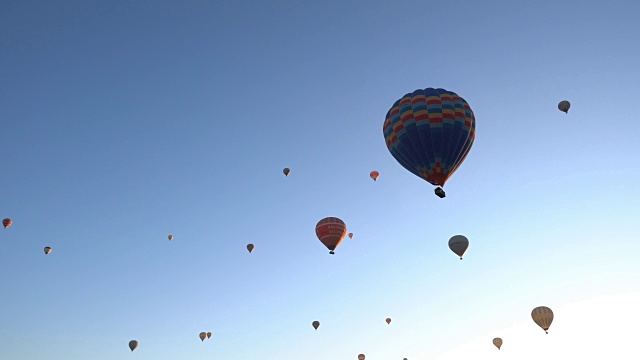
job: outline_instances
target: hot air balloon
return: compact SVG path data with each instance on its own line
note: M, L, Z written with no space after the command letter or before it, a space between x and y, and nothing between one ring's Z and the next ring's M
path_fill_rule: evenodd
M365 360L365 355L363 354L359 354L358 356L358 360Z
M390 324L391 320L391 318L386 318L386 323L389 324Z
M493 344L500 350L501 347L503 343L502 339L497 337L493 339Z
M286 177L289 175L290 171L290 169L289 168L285 168L284 167L283 172Z
M169 241L173 240L174 236L172 235L168 235L168 239Z
M375 182L379 176L379 172L377 171L373 171L370 174L370 176Z
M313 326L316 331L320 325L320 322L318 321L314 321L312 322L312 326Z
M208 335L204 332L201 332L199 335L199 337L201 340L203 342L207 336Z
M558 105L558 109L563 112L568 113L570 106L570 102L566 100L562 100Z
M349 233L348 236L351 240L353 237L353 233Z
M440 186L444 186L446 181L451 177L465 159L475 139L475 117L468 103L456 93L442 89L425 88L416 90L412 93L408 93L394 103L387 113L383 127L383 132L386 144L393 157L406 169L415 175L438 187L435 192L441 198L445 197L445 193Z
M451 238L448 243L449 246L452 251L459 256L461 261L463 255L466 251L469 245L469 243L468 239L464 236L460 235L456 235Z
M52 250L52 248L48 246L46 247L44 247L44 251L47 256Z
M251 253L254 249L254 245L252 244L248 244L246 247L249 252Z
M129 348L130 348L132 352L138 347L138 341L134 340L131 340L129 343Z
M208 340L212 335L212 333L211 332L207 332L206 335Z
M12 221L12 220L8 218L4 218L6 219L3 219L2 223L5 229L9 227L10 225L11 227Z
M548 334L548 330L553 320L554 316L552 311L549 307L541 306L533 309L531 315L534 322L539 326Z
M316 234L319 240L330 250L330 254L334 254L334 251L337 247L343 240L346 234L346 226L344 222L340 219L335 217L328 217L319 221L316 226Z

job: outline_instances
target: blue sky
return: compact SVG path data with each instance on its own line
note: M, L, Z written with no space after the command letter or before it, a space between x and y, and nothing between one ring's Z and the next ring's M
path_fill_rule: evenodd
M0 148L2 156L0 217L12 217L14 224L0 233L0 359L110 359L130 356L140 359L354 359L362 352L370 359L432 359L480 336L520 321L529 322L534 336L545 335L529 318L531 309L540 305L559 308L599 296L640 292L637 225L640 182L638 123L634 106L640 93L638 3L631 1L579 2L365 1L281 2L189 1L1 1L0 8ZM446 185L447 199L436 198L432 186L404 170L387 151L382 134L383 118L393 102L406 93L424 87L444 87L469 101L477 120L477 138L466 160ZM340 216L353 234L331 257L315 236L314 224L326 216ZM449 237L466 234L471 245L462 263L447 247ZM557 102L572 101L568 115L557 111ZM198 332L211 330L213 337L201 344ZM131 338L141 342L134 354L127 354ZM376 183L367 176L374 169L382 174ZM246 252L246 243L256 244L253 254ZM53 252L45 257L42 247L51 245ZM315 319L322 323L317 332L310 325Z

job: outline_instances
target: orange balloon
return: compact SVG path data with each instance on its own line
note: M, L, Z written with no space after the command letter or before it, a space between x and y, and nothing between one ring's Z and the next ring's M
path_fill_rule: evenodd
M12 221L12 220L8 218L5 218L2 222L3 225L5 229L9 227L10 225L11 227Z
M379 172L377 171L373 171L370 174L370 176L375 182L379 176Z
M354 233L349 233L348 236L351 240L352 239L354 235L352 234Z
M386 321L387 324L390 324L391 320L391 318L387 318Z
M330 254L334 254L334 251L341 242L343 241L346 234L346 225L341 219L334 217L328 217L319 221L316 226L316 234L319 240L330 250Z

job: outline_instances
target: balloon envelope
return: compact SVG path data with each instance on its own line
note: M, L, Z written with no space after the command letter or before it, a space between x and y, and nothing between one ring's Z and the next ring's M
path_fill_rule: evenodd
M570 102L566 100L562 100L558 105L558 109L563 112L568 113L568 111L570 107Z
M254 245L253 244L249 244L246 246L248 251L251 253L254 249Z
M387 318L386 321L387 324L390 324L391 320L391 318Z
M169 241L173 240L174 236L172 235L168 235L168 239Z
M288 168L284 168L283 171L284 175L287 176L289 175L290 171L290 169Z
M52 250L50 246L49 248L48 246L44 248L44 250L45 254L49 254Z
M331 254L333 254L338 245L342 242L346 234L346 225L341 219L334 217L328 217L319 221L316 226L316 234L319 240L329 249Z
M553 320L554 316L553 311L549 308L544 306L540 306L533 309L531 315L534 322L539 326L547 333L550 326Z
M201 341L204 341L205 337L206 339L207 334L205 332L201 332L199 335L199 339L200 337Z
M365 355L363 354L359 354L358 356L358 360L365 360Z
M2 223L5 229L9 227L10 225L11 227L12 221L12 220L8 218L4 218L6 219L3 219Z
M386 144L393 157L408 171L434 185L444 186L445 182L449 179L465 159L475 139L475 116L468 103L456 93L442 89L427 88L415 90L396 101L387 113L383 127L383 133Z
M206 335L208 340L212 335L212 333L211 332L207 332Z
M348 236L351 240L353 237L353 233L349 233Z
M450 249L462 259L463 254L465 253L469 245L469 243L468 239L464 236L460 235L456 235L451 238L448 243Z
M134 351L138 346L138 341L134 340L131 340L129 343L129 349L130 347L131 351Z
M501 338L494 338L493 340L493 344L500 350L501 347L503 342Z
M379 176L379 172L377 171L373 171L370 174L370 176L375 182Z
M314 328L315 329L317 330L320 325L320 322L318 321L314 321L313 320L312 325Z

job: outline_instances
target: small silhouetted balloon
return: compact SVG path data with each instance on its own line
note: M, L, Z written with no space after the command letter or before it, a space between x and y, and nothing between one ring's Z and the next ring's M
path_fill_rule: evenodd
M138 341L134 340L131 340L129 343L129 348L130 348L132 352L138 347Z

